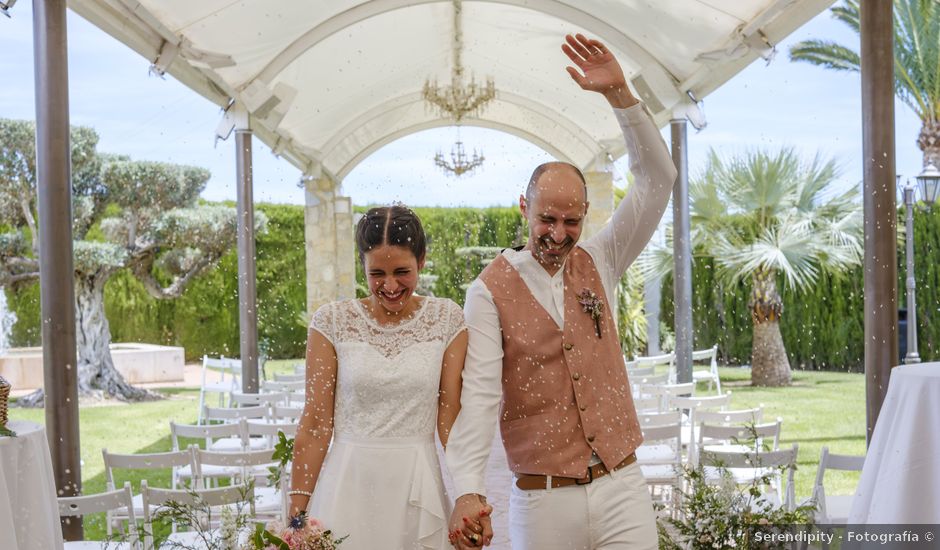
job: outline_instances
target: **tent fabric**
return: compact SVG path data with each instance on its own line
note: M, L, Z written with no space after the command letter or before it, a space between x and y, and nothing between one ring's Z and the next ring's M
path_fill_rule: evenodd
M283 0L71 0L69 7L142 55L148 61L222 107L234 102L246 107L256 136L307 174L324 174L339 181L374 150L400 137L428 128L453 124L430 107L420 95L426 79L448 85L452 68L454 6L450 0ZM578 32L603 40L621 62L629 81L662 126L674 118L698 114L694 105L757 58L771 56L775 43L830 5L830 0L463 0L463 64L467 77L494 79L498 97L477 117L463 120L463 124L498 129L524 138L558 157L586 169L624 154L620 132L602 97L581 92L563 69L570 63L559 48L564 34Z

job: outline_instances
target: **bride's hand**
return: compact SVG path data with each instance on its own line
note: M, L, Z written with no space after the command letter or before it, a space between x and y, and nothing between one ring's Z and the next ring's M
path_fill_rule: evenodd
M459 550L488 546L493 538L493 534L490 516L493 510L491 506L486 503L485 498L475 494L467 494L457 499L450 523L449 538L452 545Z

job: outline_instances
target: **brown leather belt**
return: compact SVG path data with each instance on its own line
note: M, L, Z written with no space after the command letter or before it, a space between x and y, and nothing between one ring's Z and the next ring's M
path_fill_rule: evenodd
M610 472L603 463L598 463L588 468L588 475L583 478L575 478L551 476L551 487L556 488L574 485L584 485L589 484L593 481L606 475ZM547 489L547 484L548 476L523 474L516 477L515 484L519 489L529 491L534 490ZM633 453L628 456L619 464L612 469L614 471L618 470L636 462L636 455Z

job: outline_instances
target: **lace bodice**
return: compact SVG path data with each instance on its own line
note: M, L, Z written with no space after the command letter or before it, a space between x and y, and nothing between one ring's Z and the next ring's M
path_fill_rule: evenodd
M363 437L401 437L434 434L436 423L441 366L444 352L455 336L464 330L463 312L458 305L447 299L425 297L420 307L411 317L396 325L379 325L356 299L334 302L321 307L314 315L310 326L324 335L336 349L338 363L334 413L334 433Z

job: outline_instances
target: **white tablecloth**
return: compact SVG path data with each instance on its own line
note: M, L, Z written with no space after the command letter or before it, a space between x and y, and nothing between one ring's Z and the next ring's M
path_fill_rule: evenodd
M940 362L895 367L890 376L888 391L876 424L849 517L849 524L940 524Z
M54 550L64 548L56 498L56 492L52 466L45 430L40 424L24 421L10 421L7 427L17 433L17 438L0 437L0 538L0 547L4 550Z

